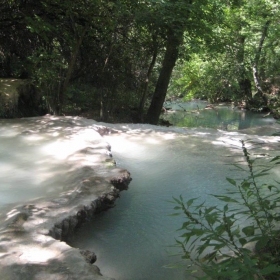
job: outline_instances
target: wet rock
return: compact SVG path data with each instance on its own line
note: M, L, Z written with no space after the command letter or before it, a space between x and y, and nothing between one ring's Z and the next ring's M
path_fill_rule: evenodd
M80 250L81 255L85 258L86 262L90 263L91 264L95 263L97 259L97 258L94 252L92 252L88 250Z

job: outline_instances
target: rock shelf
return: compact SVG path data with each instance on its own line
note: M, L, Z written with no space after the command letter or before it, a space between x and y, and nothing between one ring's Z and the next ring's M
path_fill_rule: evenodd
M85 250L81 251L77 248L72 248L65 242L81 225L94 219L94 215L113 207L115 201L119 196L120 191L127 189L131 180L129 172L123 169L117 168L110 152L110 147L103 139L94 126L89 126L87 121L80 118L47 116L42 118L26 119L18 122L30 122L32 129L23 131L22 133L34 133L49 132L50 128L63 127L62 129L71 128L71 134L77 134L83 137L85 131L90 132L84 148L77 150L67 157L70 175L69 186L54 197L42 198L20 205L12 207L8 212L1 215L0 242L0 274L2 280L35 280L53 279L57 280L72 279L87 280L85 279L107 280L112 279L102 275L99 269L93 264L96 259L95 253ZM67 135L69 137L70 131Z

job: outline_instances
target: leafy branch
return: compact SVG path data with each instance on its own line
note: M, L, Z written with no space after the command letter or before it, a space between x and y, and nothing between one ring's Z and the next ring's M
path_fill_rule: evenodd
M173 209L179 211L172 215L178 215L183 213L186 219L179 230L184 232L176 242L177 246L182 247L182 258L189 261L188 271L194 273L198 270L204 272L204 276L196 276L197 279L212 279L225 280L230 279L243 280L268 279L280 279L280 248L279 244L280 238L279 219L280 193L279 182L275 185L261 183L258 179L270 175L269 171L280 163L278 155L269 161L269 166L257 171L255 164L257 160L252 158L246 147L245 142L241 141L243 155L248 176L239 183L231 178L226 178L233 189L228 189L225 195L212 195L222 203L224 207L212 206L206 206L205 202L195 204L198 198L193 198L185 202L182 196L171 201L177 205ZM244 172L244 167L237 164L232 164L240 170Z

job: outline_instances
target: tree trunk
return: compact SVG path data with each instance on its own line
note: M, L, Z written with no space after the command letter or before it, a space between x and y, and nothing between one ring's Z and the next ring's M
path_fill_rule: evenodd
M143 121L143 115L144 105L146 100L148 89L149 82L151 74L155 64L157 56L157 49L155 49L153 55L153 57L146 75L146 80L145 80L143 92L139 107L138 111L139 119L142 123Z
M271 22L269 19L265 24L263 29L262 34L257 51L255 56L254 63L252 67L253 71L253 76L255 85L257 92L258 95L260 95L265 103L265 104L267 103L267 99L262 89L260 84L258 66L265 38L266 38L269 26Z
M77 40L75 47L71 55L71 57L67 71L66 76L63 83L61 88L59 92L58 101L57 105L56 106L56 112L57 114L61 114L64 102L64 95L69 85L72 74L74 70L74 68L79 51L84 37L87 29L87 27L85 27L81 35Z
M183 37L183 30L178 30L170 29L167 35L167 41L165 55L163 61L162 66L153 97L150 106L148 110L147 117L146 121L151 124L156 124L158 123L161 112L166 95L173 68L174 68L176 61L178 57L179 49L179 45L180 47Z
M240 97L247 102L252 97L251 86L251 82L248 78L246 74L246 70L244 60L245 62L245 43L246 37L242 35L239 34L237 40L239 44L239 48L237 54L237 60L239 67L239 77L238 81L240 90Z

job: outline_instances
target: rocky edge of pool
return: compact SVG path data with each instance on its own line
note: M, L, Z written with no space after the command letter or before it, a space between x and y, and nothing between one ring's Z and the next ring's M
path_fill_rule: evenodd
M67 158L70 167L71 176L76 178L75 182L80 182L75 185L71 184L68 189L64 189L59 194L51 198L40 198L24 204L11 207L8 211L0 215L1 224L0 239L0 274L2 280L46 279L50 280L75 279L83 280L88 279L108 280L113 279L102 275L98 267L93 264L96 258L93 252L70 247L65 241L83 224L94 219L95 215L114 206L114 202L119 196L120 191L127 189L131 180L129 172L123 169L117 168L110 152L110 147L100 135L109 131L101 127L87 126L86 120L78 118L46 116L42 118L33 118L33 129L22 131L22 133L39 134L41 128L48 129L55 126L66 130L65 126L77 129L72 130L80 133L85 129L90 130L90 138L85 148L76 151Z

